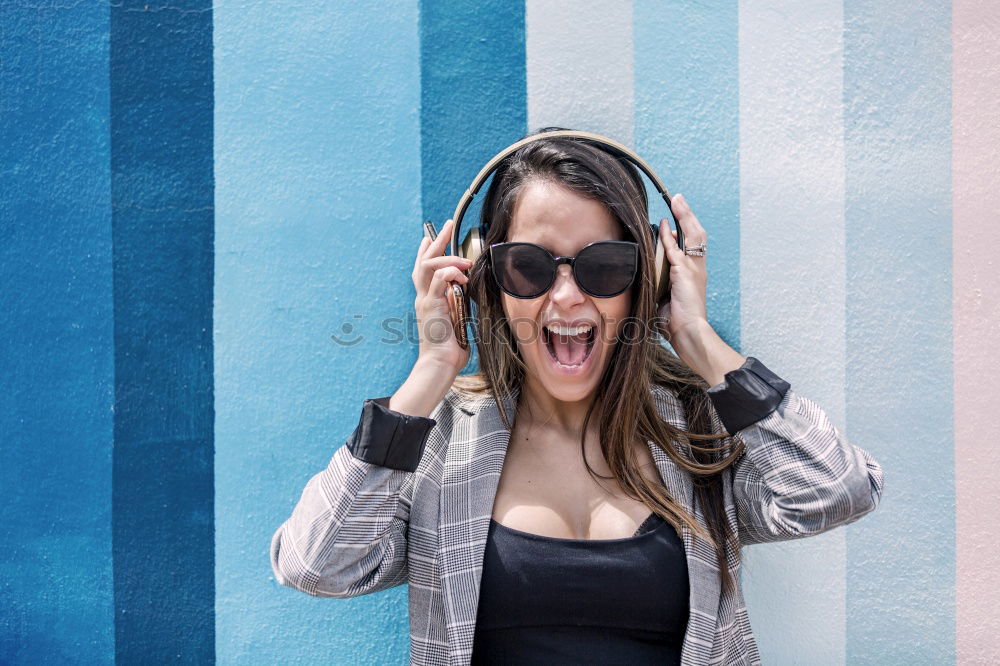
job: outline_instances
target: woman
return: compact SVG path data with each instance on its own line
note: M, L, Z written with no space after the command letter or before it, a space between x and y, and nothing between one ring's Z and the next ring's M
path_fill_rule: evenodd
M643 183L635 166L588 141L559 137L533 141L515 151L496 171L480 213L489 249L474 263L444 253L452 221L435 241L422 240L413 270L420 335L418 360L408 378L391 397L366 400L357 429L324 470L310 480L292 514L271 539L271 563L278 581L318 597L352 597L408 582L412 663L609 663L754 664L760 662L739 583L740 546L815 535L856 520L876 508L884 485L881 467L868 453L846 441L821 409L752 357L744 358L718 336L707 321L705 290L704 230L680 194L670 204L687 241L682 251L665 220L658 229L670 263L671 298L657 310L653 295L653 247ZM481 373L458 377L469 358L448 326L448 282L462 283L478 305L474 326ZM599 274L551 258L573 257L596 242L609 257L636 256L637 264L610 260ZM676 356L660 344L656 331L669 340Z

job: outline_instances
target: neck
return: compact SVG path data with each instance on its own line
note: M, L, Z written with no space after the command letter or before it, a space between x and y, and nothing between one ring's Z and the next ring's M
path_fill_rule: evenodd
M586 413L596 395L596 390L581 400L575 401L564 401L556 399L535 380L527 378L522 389L517 412L517 419L526 419L532 424L546 424L547 427L560 430L576 437L580 435ZM593 414L587 429L593 429L598 425Z

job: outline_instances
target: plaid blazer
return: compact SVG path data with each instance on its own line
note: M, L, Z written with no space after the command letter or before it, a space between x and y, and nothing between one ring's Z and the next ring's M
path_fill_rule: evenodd
M353 597L408 583L411 664L469 664L473 645L482 562L495 494L509 438L493 399L471 399L451 389L429 418L402 415L387 408L388 398L365 401L361 421L349 441L335 452L327 468L310 479L291 515L271 539L270 561L278 582L318 597ZM883 469L869 453L848 442L819 406L799 394L752 356L742 367L727 374L724 382L709 389L715 432L737 433L747 448L722 478L727 518L744 545L807 537L850 523L876 509L883 489ZM721 595L717 558L712 547L685 526L679 533L686 553L690 585L689 618L682 646L682 665L761 663L739 584L731 594ZM650 452L670 495L704 526L704 515L695 500L690 475L652 443ZM671 391L657 386L653 398L662 417L679 428L687 427L682 405ZM733 580L739 582L739 552L726 552ZM502 402L512 414L516 394Z

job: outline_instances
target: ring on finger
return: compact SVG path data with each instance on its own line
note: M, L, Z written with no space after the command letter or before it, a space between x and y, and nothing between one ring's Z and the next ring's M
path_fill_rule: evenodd
M691 256L705 256L707 249L707 240L699 244L684 247L684 254Z

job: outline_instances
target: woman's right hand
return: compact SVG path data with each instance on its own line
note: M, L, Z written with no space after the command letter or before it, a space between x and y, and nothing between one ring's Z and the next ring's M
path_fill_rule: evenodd
M468 277L464 272L473 265L469 260L444 253L450 239L454 222L450 218L441 229L436 239L432 241L425 235L419 246L412 274L416 295L414 304L419 334L419 349L418 362L429 363L453 369L456 376L469 360L470 352L459 345L454 332L449 305L446 294L452 281L465 286L468 282Z

